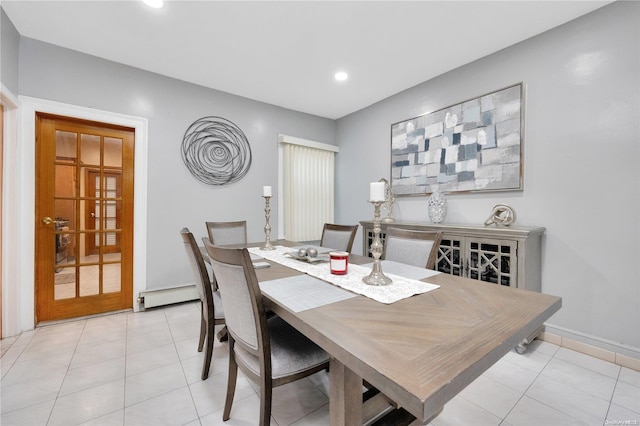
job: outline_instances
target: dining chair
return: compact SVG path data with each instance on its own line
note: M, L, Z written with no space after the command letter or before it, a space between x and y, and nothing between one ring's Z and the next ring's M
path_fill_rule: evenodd
M320 246L342 251L351 252L354 240L358 229L358 225L342 225L326 223L324 225L320 242Z
M203 259L202 253L196 242L194 237L188 228L183 228L180 232L183 240L191 268L193 272L195 281L201 304L201 318L200 337L198 347L198 352L202 352L206 340L206 347L201 378L205 381L208 377L213 352L214 338L214 331L215 325L225 324L225 316L222 301L215 280L210 280L209 274Z
M442 238L442 232L436 232L403 229L394 227L387 227L382 259L395 261L434 270L439 245Z
M230 221L228 222L205 222L209 239L213 245L247 244L247 225L246 221Z
M268 316L263 303L263 299L249 253L246 248L223 248L204 241L220 290L227 312L226 322L228 331L229 361L227 392L223 417L223 422L229 419L235 391L238 367L250 380L260 385L260 426L270 425L273 388L295 381L327 368L329 364L328 354L314 343L278 316Z

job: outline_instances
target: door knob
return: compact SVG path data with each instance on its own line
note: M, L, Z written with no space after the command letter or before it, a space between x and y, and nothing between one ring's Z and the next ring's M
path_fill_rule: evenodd
M42 222L46 225L48 225L52 223L54 221L50 218L52 217L46 217L42 219Z

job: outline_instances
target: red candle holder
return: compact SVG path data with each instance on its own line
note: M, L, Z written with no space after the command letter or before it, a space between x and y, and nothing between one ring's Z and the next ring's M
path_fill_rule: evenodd
M337 251L333 252L330 252L330 270L332 274L339 275L345 275L348 269L348 265L349 253L342 251Z

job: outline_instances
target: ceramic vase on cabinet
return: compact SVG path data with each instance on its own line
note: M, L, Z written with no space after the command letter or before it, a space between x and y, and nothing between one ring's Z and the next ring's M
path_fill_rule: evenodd
M431 222L435 223L439 223L443 222L446 216L447 212L447 201L445 195L437 189L434 190L428 200L428 214Z

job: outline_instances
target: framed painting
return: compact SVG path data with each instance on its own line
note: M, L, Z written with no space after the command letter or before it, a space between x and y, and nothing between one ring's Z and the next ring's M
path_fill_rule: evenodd
M522 191L523 184L524 85L520 83L515 85L432 112L391 125L391 181L392 191L395 196L410 196L431 194L434 190L447 193L490 191Z

